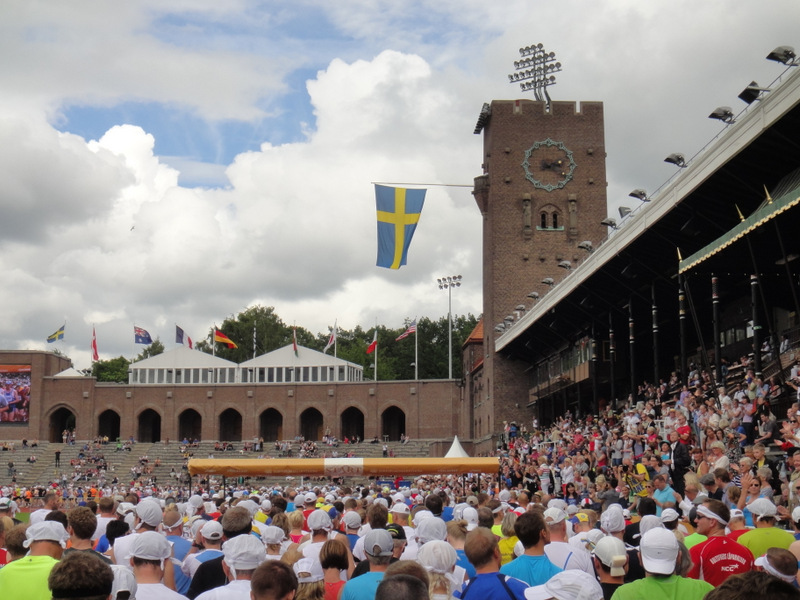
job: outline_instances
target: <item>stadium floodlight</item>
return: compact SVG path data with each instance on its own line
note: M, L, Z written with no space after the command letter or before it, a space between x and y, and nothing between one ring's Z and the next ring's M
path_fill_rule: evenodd
M756 81L752 81L737 97L748 104L760 99L764 93L771 91L771 89L761 87Z
M615 219L606 217L608 218L601 220L600 224L610 228L613 229L617 229L617 223Z
M635 198L643 202L649 202L650 200L645 189L637 188L629 193L629 197Z
M686 168L687 166L684 155L680 153L673 153L664 159L664 163L665 162L676 165L680 168Z
M709 114L708 118L719 120L727 124L731 124L735 123L734 114L731 107L726 106L722 106L717 108Z
M555 283L554 279L550 277L545 277L547 278L542 279L541 283L548 286L553 286Z
M631 209L628 207L624 206L620 206L618 209L619 214L621 219L623 219L627 216L631 214Z
M544 48L542 42L534 45L527 46L519 49L521 59L513 63L516 72L508 75L509 83L519 83L521 91L533 91L537 101L544 101L549 111L551 100L547 90L548 86L555 85L556 79L554 74L561 71L562 64L556 61L555 52L547 52Z
M453 369L452 364L453 360L452 343L452 288L461 286L462 275L454 275L452 276L447 276L437 279L439 290L448 290L448 375L448 379L453 380Z
M588 252L590 253L594 251L594 247L592 241L590 240L584 240L577 245L578 248Z
M531 298L534 300L538 300L539 298L540 297L538 292L534 291L527 295L527 297Z
M767 55L766 59L778 62L788 66L796 66L799 64L793 47L789 46L779 46Z
M558 267L562 268L568 271L570 271L572 267L572 265L571 261L567 260L563 260L558 263Z
M525 305L524 304L520 304L515 307L515 311L525 311L526 309Z

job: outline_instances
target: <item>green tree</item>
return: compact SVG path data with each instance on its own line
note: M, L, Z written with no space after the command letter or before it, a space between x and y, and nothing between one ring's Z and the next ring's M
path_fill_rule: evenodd
M292 343L293 337L293 327L286 325L275 312L273 307L255 305L244 310L237 315L225 319L217 328L236 344L238 348L229 348L224 344L216 343L216 355L235 362L240 363ZM321 350L323 348L313 334L303 327L296 327L298 345ZM199 341L196 345L197 349L212 354L212 345L213 327L209 332L208 339Z
M128 373L131 362L123 356L119 357L103 361L97 361L92 364L92 375L100 382L128 383Z
M151 344L145 347L139 355L135 358L133 362L137 362L156 355L163 353L165 350L164 344L159 340L161 339L157 338Z

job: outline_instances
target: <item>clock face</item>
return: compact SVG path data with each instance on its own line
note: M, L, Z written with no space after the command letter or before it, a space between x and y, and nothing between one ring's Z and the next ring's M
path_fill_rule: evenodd
M546 140L535 142L530 148L525 151L525 159L522 164L526 178L537 188L550 192L564 187L572 180L574 171L576 167L572 152L565 147L564 143L547 138Z

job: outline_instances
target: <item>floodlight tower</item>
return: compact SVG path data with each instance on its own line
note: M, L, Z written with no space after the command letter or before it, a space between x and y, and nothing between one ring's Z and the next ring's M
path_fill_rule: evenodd
M561 71L561 63L556 61L554 52L547 52L543 47L542 42L538 44L524 47L519 49L521 60L514 61L515 73L508 75L510 83L519 82L521 91L528 91L533 90L536 100L545 102L549 111L551 100L547 90L548 86L555 85L556 81L555 73Z

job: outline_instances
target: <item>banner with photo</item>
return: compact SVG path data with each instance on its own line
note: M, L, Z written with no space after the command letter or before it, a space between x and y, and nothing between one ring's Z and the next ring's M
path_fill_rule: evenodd
M0 365L0 423L27 423L29 419L30 390L31 378L31 365Z

